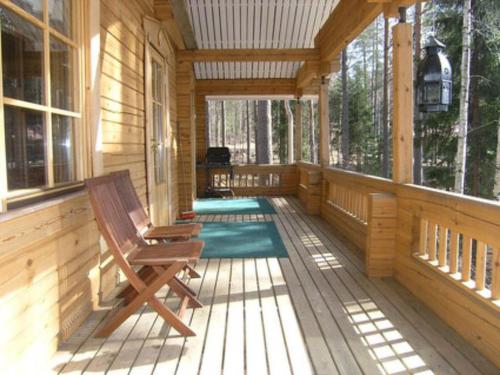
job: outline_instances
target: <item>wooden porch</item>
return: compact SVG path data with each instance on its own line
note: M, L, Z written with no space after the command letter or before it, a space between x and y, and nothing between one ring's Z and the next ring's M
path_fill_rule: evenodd
M78 331L61 346L51 365L51 370L58 373L163 374L244 374L308 374L441 373L476 374L494 374L498 369L419 301L391 278L375 279L365 277L363 260L320 217L307 215L297 197L268 198L278 213L274 215L222 215L200 216L199 221L274 221L288 250L289 258L247 259L204 259L196 268L204 275L190 284L198 293L205 307L195 310L186 318L197 333L196 337L185 339L172 330L148 308L133 316L107 339L94 339L93 334L107 315L107 310L94 312ZM166 288L161 294L168 305L170 295Z

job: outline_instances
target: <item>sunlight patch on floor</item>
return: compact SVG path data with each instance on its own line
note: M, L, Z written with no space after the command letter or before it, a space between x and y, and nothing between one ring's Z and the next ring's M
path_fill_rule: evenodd
M368 299L349 302L344 304L344 309L356 333L360 336L363 343L367 347L372 358L380 363L378 366L380 371L385 374L415 373L422 374L432 374L423 360L415 351L398 330L379 308L375 303Z

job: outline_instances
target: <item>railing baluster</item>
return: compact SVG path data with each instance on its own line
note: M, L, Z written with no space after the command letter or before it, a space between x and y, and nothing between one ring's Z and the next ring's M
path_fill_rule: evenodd
M481 241L477 241L476 257L475 268L475 277L476 289L481 290L485 289L486 264L487 245Z
M446 266L447 260L447 238L448 230L445 226L441 225L439 227L439 238L438 236L439 244L439 252L438 256L439 260L439 266L442 267Z
M449 236L450 234L450 258L449 262L450 272L451 274L457 273L458 269L458 234L450 229Z
M436 261L437 257L437 243L436 239L437 229L437 225L435 222L429 221L428 236L428 252L429 256L428 260L431 261Z
M427 244L428 246L428 230L429 222L425 219L421 218L420 221L420 227L419 248L419 255L423 256L427 254L428 249Z
M461 269L462 276L462 280L466 282L470 280L471 278L471 258L472 240L470 236L464 235L463 234L462 251L462 271Z
M492 299L499 300L500 298L500 248L495 248L494 246L493 250L492 265L492 276L491 291Z

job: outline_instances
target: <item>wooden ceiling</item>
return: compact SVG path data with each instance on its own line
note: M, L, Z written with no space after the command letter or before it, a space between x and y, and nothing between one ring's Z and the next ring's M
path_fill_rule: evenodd
M314 37L337 4L339 0L184 0L198 49L305 49L314 47ZM294 78L304 61L286 61L217 61L195 62L194 67L197 79L255 79Z

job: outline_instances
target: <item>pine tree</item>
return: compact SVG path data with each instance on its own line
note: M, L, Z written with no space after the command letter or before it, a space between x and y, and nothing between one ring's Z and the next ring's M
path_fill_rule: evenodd
M455 161L455 191L464 194L466 168L467 146L467 141L469 105L470 68L471 54L472 13L471 4L471 0L464 0L462 35L461 85L460 92L460 105L458 129L458 136L457 151Z

